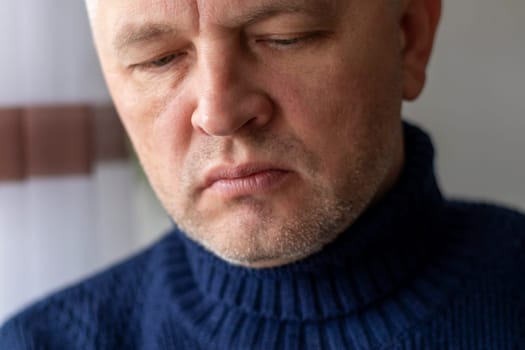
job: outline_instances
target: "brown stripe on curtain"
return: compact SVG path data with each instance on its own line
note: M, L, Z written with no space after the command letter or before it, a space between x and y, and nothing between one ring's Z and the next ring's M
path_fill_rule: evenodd
M17 181L29 176L52 176L90 173L96 160L114 160L127 158L129 153L127 147L126 137L115 110L110 106L94 107L83 105L50 105L48 106L31 106L23 108L0 108L0 181Z
M128 158L129 154L127 138L116 111L113 106L98 106L93 109L94 118L95 152L95 156L97 160L105 161L109 161Z
M59 106L29 107L24 110L24 130L26 134L26 162L27 170L30 175L41 175L45 176L67 174L86 174L90 172L93 157L91 141L93 138L91 133L92 129L90 114L90 109L86 106L72 106Z
M15 108L5 108L0 110L0 181L12 181L21 180L24 176L24 153L23 144L24 146L22 127L22 110Z

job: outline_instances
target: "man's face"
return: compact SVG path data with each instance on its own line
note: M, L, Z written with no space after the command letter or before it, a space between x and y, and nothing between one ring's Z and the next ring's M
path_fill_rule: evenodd
M399 171L402 161L400 110L403 87L399 24L395 2L390 0L101 0L94 25L95 39L109 87L119 112L145 170L158 196L171 216L190 237L225 259L248 266L261 267L282 264L311 254L332 240L355 220L369 204L391 185Z

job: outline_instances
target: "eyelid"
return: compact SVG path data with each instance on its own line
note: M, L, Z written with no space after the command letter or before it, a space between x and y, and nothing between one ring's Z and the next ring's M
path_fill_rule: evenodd
M257 36L254 41L257 43L267 43L271 45L284 46L282 47L291 46L289 47L300 45L305 43L311 40L313 40L327 36L327 32L318 31L313 32L306 32L283 34L273 34ZM287 41L293 42L288 44L284 44Z
M149 60L148 64L155 67L161 67L169 64L174 60L178 59L178 58L183 55L175 53L172 53L150 61ZM168 62L163 62L166 61Z
M174 52L172 53L168 53L161 55L156 58L151 59L132 65L131 64L131 68L136 68L146 70L161 70L165 68L169 67L177 61L182 57L187 55L187 52ZM157 65L156 63L169 58L172 58L164 64Z

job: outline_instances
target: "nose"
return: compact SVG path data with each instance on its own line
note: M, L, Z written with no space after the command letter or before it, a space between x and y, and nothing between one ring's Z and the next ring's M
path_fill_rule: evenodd
M198 58L195 90L197 98L197 106L192 115L192 124L194 128L210 136L229 136L246 129L262 128L270 122L273 112L273 104L269 96L256 76L254 68L247 59L243 58L242 52L238 52L235 48L223 47L219 45L209 46L202 50Z

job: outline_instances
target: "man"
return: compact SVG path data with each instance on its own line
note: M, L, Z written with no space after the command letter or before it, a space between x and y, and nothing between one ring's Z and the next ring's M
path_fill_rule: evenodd
M178 227L154 246L124 263L38 303L8 322L0 333L0 347L7 349L516 349L525 344L525 248L525 216L494 206L443 200L433 173L431 142L423 131L401 121L401 101L415 99L421 92L440 14L440 0L87 0L96 45L111 94L151 184Z

